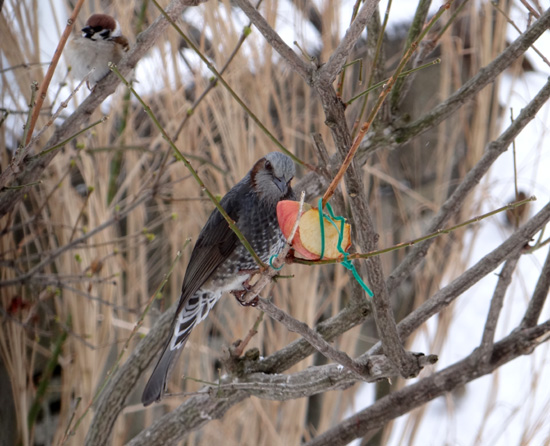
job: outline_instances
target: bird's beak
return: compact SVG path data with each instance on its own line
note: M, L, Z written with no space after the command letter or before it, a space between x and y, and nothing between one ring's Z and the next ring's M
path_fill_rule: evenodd
M274 182L278 188L281 192L281 193L285 193L287 189L287 183L282 179L275 177L274 180Z

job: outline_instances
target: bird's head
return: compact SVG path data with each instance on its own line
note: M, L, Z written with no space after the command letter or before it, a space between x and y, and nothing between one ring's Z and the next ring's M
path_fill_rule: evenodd
M120 25L114 18L106 14L93 14L88 19L84 28L82 28L83 37L93 40L113 40L114 38L122 36Z
M251 186L258 195L261 200L274 205L283 199L288 198L292 195L292 191L290 183L295 174L295 167L292 159L288 156L279 152L271 152L256 162L250 173Z

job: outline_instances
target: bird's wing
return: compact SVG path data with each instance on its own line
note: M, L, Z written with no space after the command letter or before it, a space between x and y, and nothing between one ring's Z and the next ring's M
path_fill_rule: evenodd
M182 293L176 314L180 312L189 298L202 286L221 263L226 260L238 245L239 241L237 236L230 227L228 223L216 208L210 216L207 222L201 231L194 248L187 268L182 287ZM237 198L238 194L236 190L231 190L220 203L233 221L238 222L242 201Z

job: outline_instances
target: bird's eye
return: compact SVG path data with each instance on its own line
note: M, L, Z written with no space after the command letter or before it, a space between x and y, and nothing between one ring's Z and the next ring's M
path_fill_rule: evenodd
M270 161L268 159L265 163L265 169L269 171L272 171L273 169L273 167Z

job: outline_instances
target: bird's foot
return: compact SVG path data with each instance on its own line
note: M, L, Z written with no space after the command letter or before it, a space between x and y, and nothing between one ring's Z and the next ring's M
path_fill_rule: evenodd
M249 283L250 277L244 281L242 285L243 289L239 290L234 290L230 292L233 294L239 303L243 306L250 306L255 307L258 303L259 299L256 295L252 300L248 301L244 299L244 296L252 289L252 285Z
M242 284L243 289L239 290L235 290L231 291L231 292L242 306L250 306L254 307L258 305L259 299L256 295L252 300L248 301L244 299L244 296L253 288L253 284L250 283L251 279L257 274L261 272L259 269L252 269L250 270L241 270L237 273L240 275L247 275L247 278Z

